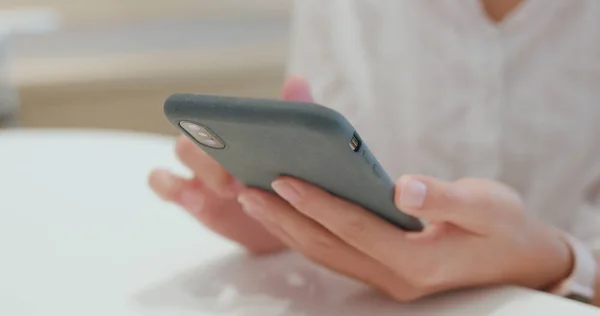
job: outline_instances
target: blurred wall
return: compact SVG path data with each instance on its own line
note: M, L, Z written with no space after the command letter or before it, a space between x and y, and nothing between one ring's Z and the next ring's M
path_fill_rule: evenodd
M88 0L0 0L0 8L48 7L60 14L62 24L59 31L44 35L17 36L12 42L15 55L13 78L20 92L22 120L26 127L80 127L126 129L162 133L176 133L175 129L168 125L162 114L162 102L172 92L190 92L260 97L278 97L287 53L289 1L281 0L224 1L182 0L157 1L123 0L94 1Z

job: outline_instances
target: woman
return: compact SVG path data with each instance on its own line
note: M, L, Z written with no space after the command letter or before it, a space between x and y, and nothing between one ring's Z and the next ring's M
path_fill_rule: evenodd
M195 172L195 179L182 179L164 170L154 171L149 183L160 196L183 206L206 226L259 254L290 248L331 269L372 285L399 300L412 300L446 290L496 284L514 284L600 304L598 263L600 247L600 139L600 33L600 2L596 0L470 0L466 1L302 0L296 3L290 72L307 78L293 77L284 84L284 99L318 102L333 107L349 117L392 177L403 175L397 183L396 204L401 209L430 223L422 233L407 233L390 226L359 207L333 197L315 187L295 179L283 178L273 183L277 196L243 186L184 137L179 140L176 150L181 160Z

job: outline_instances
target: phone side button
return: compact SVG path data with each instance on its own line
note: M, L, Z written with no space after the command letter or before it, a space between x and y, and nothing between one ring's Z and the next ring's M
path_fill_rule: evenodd
M383 174L383 172L380 167L376 164L374 164L373 167L373 171L378 178L381 178Z

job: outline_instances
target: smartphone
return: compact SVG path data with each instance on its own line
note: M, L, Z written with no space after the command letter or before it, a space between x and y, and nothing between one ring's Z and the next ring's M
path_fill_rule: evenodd
M409 231L420 231L423 227L421 221L398 210L394 203L394 183L385 172L353 127L340 113L321 105L310 103L273 100L190 94L174 94L167 99L164 106L165 115L172 124L179 129L245 185L271 191L271 183L280 176L291 176L311 183L334 195L361 206L400 228Z

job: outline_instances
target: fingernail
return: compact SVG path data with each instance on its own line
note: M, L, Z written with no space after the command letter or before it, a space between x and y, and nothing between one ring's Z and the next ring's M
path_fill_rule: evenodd
M238 197L238 201L241 205L244 212L253 218L260 219L264 217L264 209L263 205L260 200L253 196L247 194L243 194Z
M284 199L291 203L293 203L300 200L301 196L298 190L289 181L285 180L277 180L272 183L272 186L276 193Z
M417 209L422 207L424 203L427 192L427 188L425 184L419 181L410 179L403 184L401 191L400 201L403 207L409 208L413 208Z
M197 190L190 189L186 189L181 193L180 200L181 205L188 211L194 214L200 213L203 209L205 200L203 195Z

